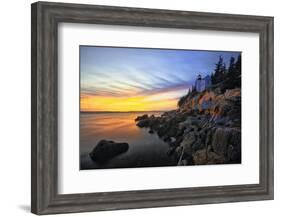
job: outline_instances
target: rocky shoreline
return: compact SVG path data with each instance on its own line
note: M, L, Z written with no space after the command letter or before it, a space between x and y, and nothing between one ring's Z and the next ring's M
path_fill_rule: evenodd
M218 87L216 90L207 90L203 92L189 95L178 109L163 113L161 116L147 115L140 116L135 119L137 126L141 128L148 128L150 133L155 133L163 140L169 144L170 148L167 154L174 157L179 165L195 165L218 164L241 163L241 88L226 90L223 94Z

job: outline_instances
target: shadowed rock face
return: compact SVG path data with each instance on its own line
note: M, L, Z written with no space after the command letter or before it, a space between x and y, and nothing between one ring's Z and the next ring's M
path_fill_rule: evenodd
M92 160L97 162L102 163L107 161L118 155L127 151L129 147L129 144L127 143L119 143L112 141L106 140L103 140L99 141L95 148L89 154Z
M136 119L136 124L140 127L149 128L151 133L156 133L162 139L170 144L170 149L167 155L173 155L178 161L178 165L193 165L237 163L241 163L241 92L240 88L228 90L224 93L218 90L214 90L206 91L193 95L185 100L180 107L176 110L163 113L160 117L150 116L144 115Z

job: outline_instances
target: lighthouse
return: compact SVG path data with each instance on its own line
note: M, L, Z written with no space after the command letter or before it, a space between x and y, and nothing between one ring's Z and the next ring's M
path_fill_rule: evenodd
M195 88L197 92L202 92L208 88L211 84L211 79L209 75L205 76L207 77L202 78L201 74L198 74L197 78L195 82Z

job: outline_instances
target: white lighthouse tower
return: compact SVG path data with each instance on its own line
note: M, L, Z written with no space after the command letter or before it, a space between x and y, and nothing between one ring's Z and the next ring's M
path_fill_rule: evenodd
M211 79L209 75L205 76L207 77L202 78L201 74L199 73L195 82L195 88L197 92L202 92L211 85Z

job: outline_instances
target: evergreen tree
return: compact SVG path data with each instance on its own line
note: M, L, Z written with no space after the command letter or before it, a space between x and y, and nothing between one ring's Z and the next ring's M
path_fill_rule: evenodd
M214 71L214 75L212 77L212 83L214 84L221 83L219 82L223 81L225 72L226 72L226 67L223 61L223 60L222 56L220 56L218 62L217 61L216 66Z
M241 55L239 55L235 64L235 68L236 74L241 76Z
M228 70L225 63L223 63L222 71L221 80L221 81L225 80L226 72L227 74Z
M235 82L235 87L241 87L241 56L240 54L237 58L236 62L235 63L235 71L234 69L235 73L235 80L234 84Z
M238 56L237 60L233 57L230 58L230 60L227 72L225 75L224 81L222 85L221 84L221 88L223 92L228 89L238 88L241 87L241 56Z
M228 72L230 75L235 73L235 66L236 68L235 63L235 59L236 58L232 57L231 56L228 70Z
M211 81L213 85L215 83L214 74L215 73L211 73Z
M235 81L236 75L236 66L235 59L236 58L232 57L231 56L229 65L228 70L228 72L227 79L230 80L229 83L233 81L234 79Z

